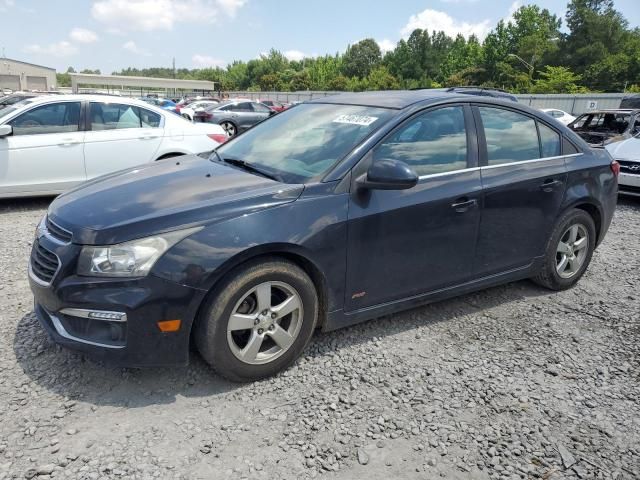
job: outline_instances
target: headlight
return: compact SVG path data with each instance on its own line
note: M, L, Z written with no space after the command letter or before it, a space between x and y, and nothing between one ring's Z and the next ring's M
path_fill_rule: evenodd
M201 229L202 227L194 228L167 233L135 240L120 244L108 246L84 246L81 252L78 263L78 275L113 277L135 277L146 276L157 260L170 248L181 240Z

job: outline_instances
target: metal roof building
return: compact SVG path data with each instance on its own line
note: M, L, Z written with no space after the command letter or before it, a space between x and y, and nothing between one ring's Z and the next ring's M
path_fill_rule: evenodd
M80 85L87 85L113 87L125 89L174 89L194 91L214 91L216 88L216 83L211 81L191 80L129 76L85 74L73 73L70 74L72 85L72 92L77 93Z
M56 88L56 69L17 60L6 58L0 58L0 89L6 89L14 91L23 90L38 90L42 91L53 90Z

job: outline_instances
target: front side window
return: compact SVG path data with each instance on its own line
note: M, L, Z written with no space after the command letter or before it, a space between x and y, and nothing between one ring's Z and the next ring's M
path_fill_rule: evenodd
M386 123L397 112L391 109L351 105L319 104L301 104L293 109L287 110L258 124L238 137L233 138L216 149L222 159L242 160L278 175L286 183L303 183L313 178L324 174L365 138ZM213 154L212 159L218 158Z
M7 123L12 126L14 135L26 135L75 132L79 131L80 111L80 102L63 102L44 105L32 109L20 115Z
M253 107L254 111L262 113L269 113L271 110L266 106L259 103L254 103L250 105L254 106Z
M408 122L379 145L374 151L374 161L385 159L391 159L403 161L407 164L420 176L464 169L467 165L467 142L463 106L442 108L419 115Z
M486 142L488 165L495 165L536 159L540 158L540 149L535 119L509 110L490 107L478 107L483 124Z
M560 150L561 146L560 139L560 135L554 130L543 124L539 122L538 125L542 150L542 158L559 156L561 154Z

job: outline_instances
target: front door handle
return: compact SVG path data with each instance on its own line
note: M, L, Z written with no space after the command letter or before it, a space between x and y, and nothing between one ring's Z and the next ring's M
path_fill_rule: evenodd
M467 197L463 197L458 199L451 204L451 206L455 211L459 213L463 213L476 206L478 201L475 199L468 199Z
M563 183L562 181L554 179L546 179L540 186L540 187L543 191L548 193L553 191L556 188L562 185Z

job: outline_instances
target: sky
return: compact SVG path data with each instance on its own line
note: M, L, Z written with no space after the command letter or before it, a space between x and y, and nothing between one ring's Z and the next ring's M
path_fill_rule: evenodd
M474 33L483 39L501 18L508 19L512 12L523 4L535 3L564 19L567 1L563 0L431 0L321 0L0 0L0 48L6 57L52 67L64 72L71 65L77 70L98 68L105 74L127 67L171 66L174 56L177 68L199 68L213 66L224 66L234 60L250 60L275 47L291 59L343 52L347 45L369 37L376 39L383 51L393 48L398 40L407 37L413 29L443 30L450 35ZM627 19L632 27L640 26L640 11L637 0L615 0L615 6Z

